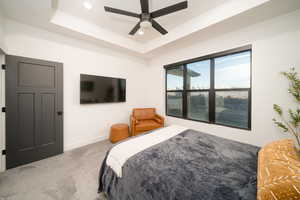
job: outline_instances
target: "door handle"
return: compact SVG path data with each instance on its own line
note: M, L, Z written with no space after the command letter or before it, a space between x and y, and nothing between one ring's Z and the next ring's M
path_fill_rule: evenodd
M63 111L59 111L58 110L57 115L62 115L63 113Z

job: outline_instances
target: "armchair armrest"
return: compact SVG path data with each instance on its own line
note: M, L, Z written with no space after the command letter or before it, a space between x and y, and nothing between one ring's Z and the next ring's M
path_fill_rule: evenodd
M135 135L135 126L138 122L138 121L135 117L131 115L130 118L130 124L131 134L132 136Z
M154 120L159 123L163 125L164 123L164 117L160 116L161 115L156 114Z
M135 117L131 115L130 118L131 125L132 123L134 125L139 123L139 122Z

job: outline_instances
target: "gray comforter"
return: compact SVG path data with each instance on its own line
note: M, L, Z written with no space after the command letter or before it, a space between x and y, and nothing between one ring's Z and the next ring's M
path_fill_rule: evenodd
M173 137L168 140L153 146L133 156L124 164L121 178L118 178L112 169L106 165L106 158L102 163L99 180L99 192L105 192L109 200L213 200L256 200L256 194L257 158L258 147L229 140L192 130L187 130Z

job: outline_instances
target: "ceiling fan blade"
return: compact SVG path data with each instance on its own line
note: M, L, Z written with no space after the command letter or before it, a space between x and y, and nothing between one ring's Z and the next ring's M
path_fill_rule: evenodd
M184 9L186 9L188 6L188 2L186 1L170 6L166 7L156 11L152 12L151 15L152 18L156 18L162 16L167 15L174 12Z
M140 14L138 14L131 12L118 9L105 6L104 8L106 12L110 12L112 13L119 14L127 16L136 17L136 18L140 18Z
M149 13L149 0L140 0L142 13Z
M135 27L131 30L129 34L132 35L134 35L140 28L140 22L138 22Z
M152 20L152 27L154 28L159 32L164 35L168 33L159 23L154 20Z

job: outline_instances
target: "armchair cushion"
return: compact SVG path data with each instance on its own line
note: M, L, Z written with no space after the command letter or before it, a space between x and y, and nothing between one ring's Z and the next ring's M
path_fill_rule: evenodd
M141 123L137 124L136 123L135 130L138 131L146 131L151 130L162 127L162 124L157 122L154 120L145 120L141 121Z

